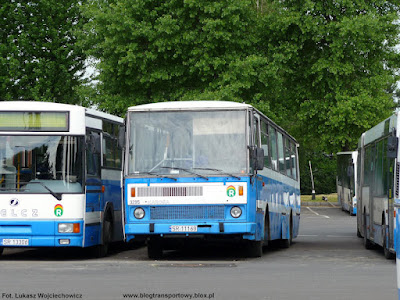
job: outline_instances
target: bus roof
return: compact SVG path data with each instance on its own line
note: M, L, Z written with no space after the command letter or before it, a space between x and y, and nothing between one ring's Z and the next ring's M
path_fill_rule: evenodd
M92 109L76 105L67 104L50 102L34 101L2 101L0 105L0 111L77 111L84 112L88 115L99 118L111 120L119 123L123 123L123 118L118 117L113 115Z
M180 110L193 110L206 109L204 110L211 109L242 109L251 108L252 106L247 104L228 101L169 101L167 102L160 102L129 107L127 111L156 111L175 110L173 111Z
M354 153L357 152L356 150L354 151L347 151L335 153L338 155L349 155Z
M363 142L363 146L375 141L393 132L393 129L398 135L397 130L398 124L398 113L397 111L393 113L393 115L384 120L373 127L367 131L363 133L364 138L362 142ZM361 135L359 142L359 147L362 139Z

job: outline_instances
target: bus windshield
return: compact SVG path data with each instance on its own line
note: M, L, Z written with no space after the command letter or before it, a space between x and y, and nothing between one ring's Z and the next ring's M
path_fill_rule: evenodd
M129 154L128 173L132 175L145 173L149 174L174 175L206 174L213 175L228 173L245 174L247 170L246 111L242 111L191 111L169 112L131 112L129 117L130 121Z
M45 136L19 135L17 136L0 136L0 193L50 193L54 195L61 193L82 193L83 163L83 153L82 149L83 137L65 136Z

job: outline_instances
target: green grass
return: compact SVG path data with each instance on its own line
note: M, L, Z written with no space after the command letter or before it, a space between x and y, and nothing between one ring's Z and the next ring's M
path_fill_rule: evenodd
M326 202L321 198L324 196L328 198L328 202L333 202L337 203L337 193L332 193L334 194L320 194L316 195L316 199L314 200L312 200L312 195L301 195L301 201L312 202Z

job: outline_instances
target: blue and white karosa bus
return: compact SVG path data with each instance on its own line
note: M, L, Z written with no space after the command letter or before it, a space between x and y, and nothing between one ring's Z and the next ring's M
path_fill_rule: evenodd
M357 163L358 151L350 151L348 152L341 152L337 153L337 193L338 201L343 211L348 211L350 215L356 215L357 211L357 190L356 186L357 180Z
M399 201L399 172L400 168L399 164L398 141L400 127L397 112L390 117L380 123L364 133L362 135L359 141L358 150L358 177L357 222L357 235L364 238L364 244L367 249L370 249L377 245L382 246L385 257L389 259L393 259L396 253L394 243L394 229L395 225L394 216L394 203Z
M148 238L148 253L150 258L160 257L163 250L174 240L184 239L188 237L211 238L236 238L247 241L251 256L261 256L263 245L272 240L281 240L282 245L287 247L298 234L300 215L300 199L297 145L295 139L256 109L249 105L232 102L212 101L189 101L185 102L168 102L129 107L127 117L126 152L124 177L125 197L125 236L127 240Z
M122 148L118 146L118 135L123 122L121 118L93 110L71 105L32 101L26 102L3 101L0 105L0 254L7 247L86 247L93 246L94 254L101 256L106 255L109 242L123 239L122 220L121 173Z

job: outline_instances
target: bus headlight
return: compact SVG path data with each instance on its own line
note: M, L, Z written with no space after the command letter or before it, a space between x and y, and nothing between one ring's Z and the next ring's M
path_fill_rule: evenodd
M143 208L137 207L139 208L137 208L134 210L134 214L135 218L139 219L143 219L145 215L145 212Z
M242 211L239 207L235 206L234 208L233 206L230 212L231 216L234 218L238 218L242 215Z
M61 233L80 233L80 224L78 223L59 223L58 226L58 232Z

